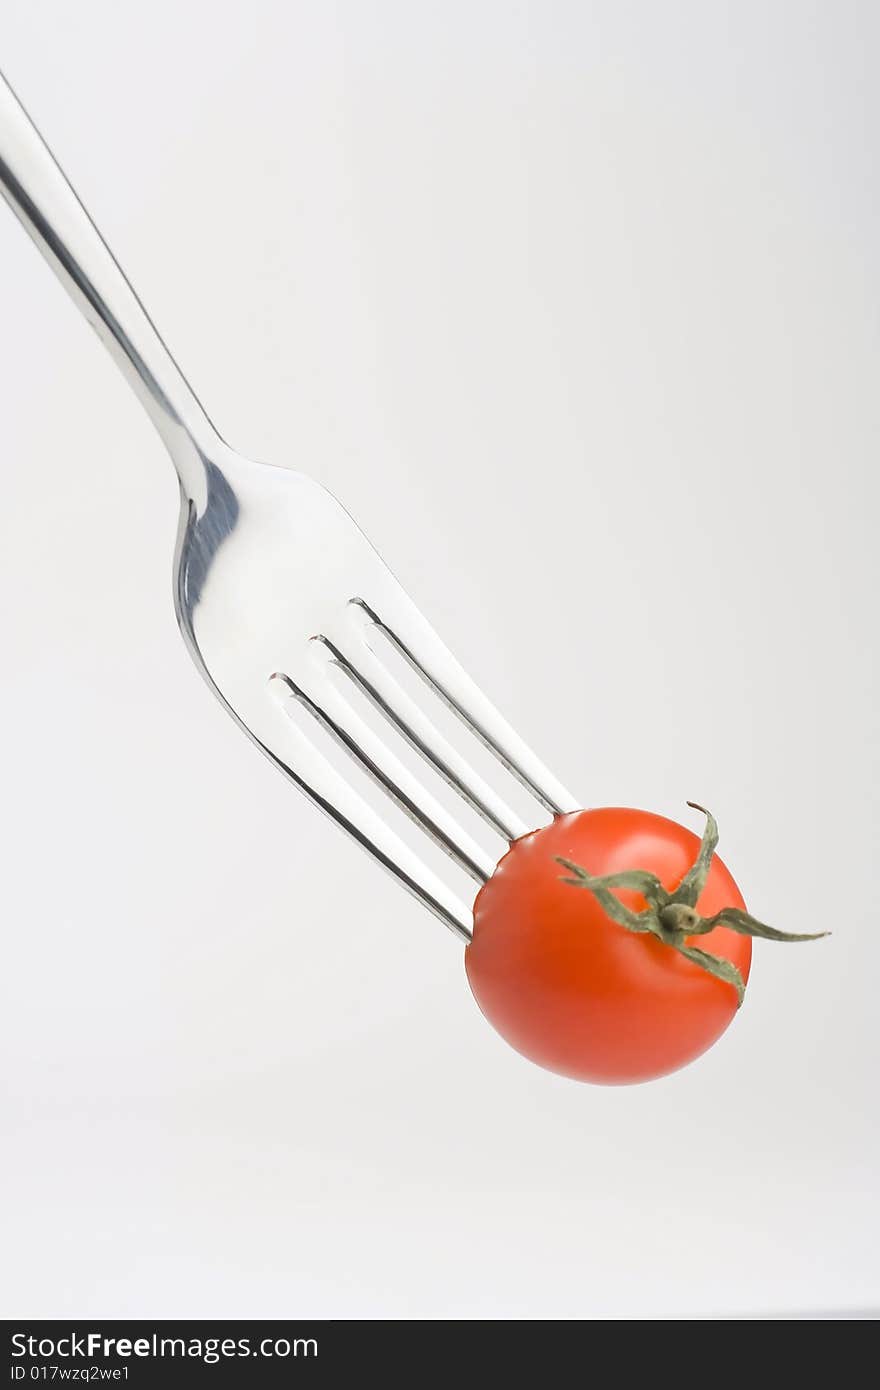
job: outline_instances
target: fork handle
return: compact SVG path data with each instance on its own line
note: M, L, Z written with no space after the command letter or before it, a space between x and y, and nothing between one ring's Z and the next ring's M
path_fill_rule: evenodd
M219 442L217 433L159 335L136 294L61 169L9 85L0 72L0 191L125 375L161 435L174 461L184 495L195 501L200 511L205 492L205 458Z

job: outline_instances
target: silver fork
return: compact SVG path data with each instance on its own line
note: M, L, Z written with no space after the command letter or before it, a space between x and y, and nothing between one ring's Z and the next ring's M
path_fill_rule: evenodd
M393 749L401 738L448 784L490 829L495 846L533 829L453 745L394 671L411 667L435 698L439 698L545 810L555 816L579 805L503 719L447 649L341 505L320 484L289 468L256 463L237 454L220 438L93 223L18 100L0 74L0 185L7 201L114 358L163 439L179 477L181 510L174 566L174 599L181 632L196 665L235 721L279 768L460 938L470 940L471 908L400 836L340 770L330 745L336 744L469 878L481 884L493 871L499 856L474 836Z

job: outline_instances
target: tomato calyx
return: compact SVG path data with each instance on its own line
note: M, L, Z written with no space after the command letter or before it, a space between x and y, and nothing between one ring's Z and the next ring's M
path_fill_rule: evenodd
M738 968L730 961L691 944L690 938L705 935L718 926L724 926L742 935L782 942L815 940L831 934L825 931L811 934L786 933L761 922L743 910L733 907L725 908L709 917L701 917L695 907L705 887L719 837L717 822L710 812L695 802L687 802L689 806L705 815L706 823L697 858L674 891L667 890L656 875L644 870L636 869L595 877L581 866L557 855L556 861L569 872L560 878L563 883L591 892L612 922L634 933L650 933L705 971L733 987L741 1006L746 987ZM614 889L639 893L648 905L638 912L626 907L615 893Z

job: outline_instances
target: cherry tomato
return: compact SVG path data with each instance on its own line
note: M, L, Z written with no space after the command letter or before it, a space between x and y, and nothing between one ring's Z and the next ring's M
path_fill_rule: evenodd
M551 824L514 842L475 902L473 939L464 954L469 984L484 1015L509 1044L537 1064L574 1079L609 1084L641 1082L664 1075L695 1059L717 1040L738 1010L737 992L650 934L634 934L609 918L592 893L561 882L566 873L554 857L569 859L596 876L634 869L650 870L668 890L675 889L696 858L700 839L689 830L662 816L633 809L603 808L558 816ZM746 908L742 897L724 862L715 857L696 909L706 918L726 907ZM734 963L747 982L751 960L751 939L719 925L693 943ZM646 906L638 893L618 891L619 900L638 912Z

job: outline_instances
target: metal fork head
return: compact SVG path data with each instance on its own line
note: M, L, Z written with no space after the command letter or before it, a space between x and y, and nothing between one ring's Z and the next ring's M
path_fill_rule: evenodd
M469 906L385 823L391 807L378 810L357 791L351 776L365 775L473 880L484 881L498 859L498 845L530 828L472 768L391 675L379 648L416 671L426 686L425 698L444 701L550 814L573 808L572 800L487 702L436 636L343 509L321 487L296 473L246 461L224 445L89 216L16 97L0 74L0 192L108 348L163 438L177 471L184 501L176 557L175 595L179 621L191 653L218 697L265 754L460 936L469 938ZM394 752L394 742L409 744L428 765L428 778L440 776L486 824L495 840L495 852L480 844ZM341 749L356 766L343 777L332 760Z
M190 652L217 696L264 753L321 808L389 870L421 902L464 940L470 940L471 906L388 823L388 798L469 878L479 884L491 875L505 843L578 804L496 711L437 636L343 507L319 484L289 469L250 462L222 445L206 463L201 506L184 500L175 564L175 609ZM436 701L452 710L471 737L490 750L504 771L529 792L535 811L530 820L517 813L427 711ZM471 811L457 816L429 787L435 777L450 787ZM394 665L418 676L423 697L416 700L394 673ZM403 755L405 746L419 754L427 775L416 775ZM350 759L355 777L340 772L338 750ZM464 821L477 817L486 834L471 834ZM368 799L355 785L367 778L375 790Z

